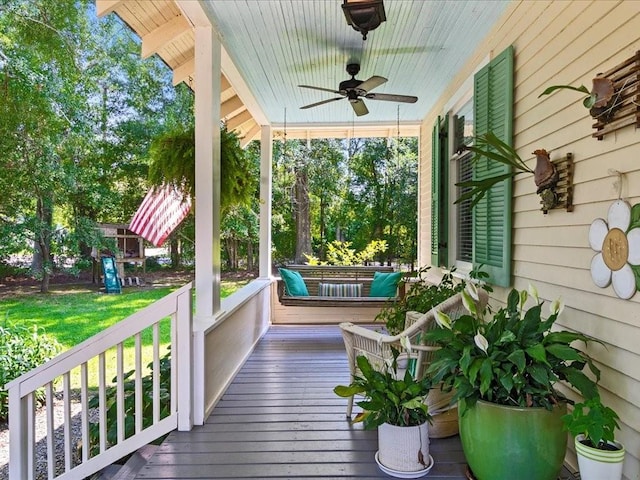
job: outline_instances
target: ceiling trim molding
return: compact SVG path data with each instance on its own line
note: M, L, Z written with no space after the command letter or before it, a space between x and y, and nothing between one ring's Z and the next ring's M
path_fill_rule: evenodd
M233 87L236 93L242 100L247 109L250 111L253 117L259 125L269 125L270 123L256 99L229 56L223 45L222 50L222 71Z
M164 47L180 37L191 29L191 24L183 15L179 15L154 29L149 33L142 37L142 45L141 54L142 58L147 58L156 53Z
M416 122L385 123L363 122L354 124L345 122L338 124L314 123L303 124L297 123L286 125L286 134L287 138L305 139L308 138L349 138L394 137L398 136L398 131L401 137L418 137L420 134L420 123ZM284 136L285 128L284 124L278 123L272 125L274 137L280 137Z

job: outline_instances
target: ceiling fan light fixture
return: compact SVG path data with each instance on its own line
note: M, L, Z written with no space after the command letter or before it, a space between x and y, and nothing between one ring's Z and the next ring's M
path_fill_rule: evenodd
M378 27L382 22L386 21L386 17L383 2L383 0L344 0L342 7L347 23L353 27L356 31L361 32L363 36L364 41L368 33Z

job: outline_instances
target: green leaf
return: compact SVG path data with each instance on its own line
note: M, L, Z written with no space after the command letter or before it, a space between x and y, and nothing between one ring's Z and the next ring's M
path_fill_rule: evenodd
M597 101L597 97L596 92L592 93L587 97L583 100L583 104L586 108L591 109L596 102Z
M577 91L585 94L590 95L590 91L583 85L576 87L568 85L555 85L547 88L540 94L538 98L543 97L541 96L547 95L557 90L562 89L567 89Z
M635 228L640 228L640 203L635 205L634 205L631 210L631 220L630 225L626 233Z
M526 353L533 359L539 362L547 364L547 360L545 347L541 344L536 344L526 349Z
M570 367L568 367L561 372L569 383L575 387L581 393L584 398L592 398L599 395L596 383L588 377L582 372Z
M528 371L531 375L539 384L544 386L549 385L549 378L547 370L543 365L535 364L528 367Z
M453 204L457 204L466 200L472 199L470 206L472 209L494 185L504 180L512 178L520 172L511 172L505 174L499 175L481 180L462 182L456 183L456 186L463 187L472 187L472 190L460 196Z
M357 386L348 386L340 385L335 387L333 391L337 395L341 397L350 397L355 394L358 394L364 391L363 387Z
M636 283L636 285L640 290L640 265L630 265L632 270L633 271Z
M570 346L565 344L551 344L546 347L547 352L551 353L554 356L562 360L569 361L581 361L583 358L581 354L577 350Z
M483 360L480 370L480 376L481 380L480 387L480 391L481 395L486 394L490 387L493 379L492 361L488 358Z
M523 351L520 349L513 352L506 358L515 365L520 373L524 371L526 364L525 355Z

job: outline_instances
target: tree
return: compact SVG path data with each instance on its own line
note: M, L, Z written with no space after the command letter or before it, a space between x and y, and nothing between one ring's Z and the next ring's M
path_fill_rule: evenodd
M0 72L4 79L0 87L0 186L6 193L0 208L0 233L11 241L4 242L0 255L28 251L28 241L34 245L36 273L42 277L41 291L46 291L55 260L63 255L88 255L91 247L101 244L94 225L96 221L127 222L139 204L140 192L146 192L148 148L153 137L191 112L184 93L186 88L173 88L169 69L158 58L140 59L139 42L121 21L112 16L99 20L95 18L93 2L64 0L17 0L0 3Z
M70 179L68 170L64 168L63 159L74 146L73 140L78 130L76 121L84 115L84 104L80 101L75 86L80 80L80 71L77 64L78 40L87 27L83 14L85 2L71 3L60 3L53 0L43 0L39 2L19 1L0 6L0 28L4 33L0 38L5 82L0 111L0 135L3 139L0 148L3 165L2 180L5 192L15 192L10 202L14 209L3 212L3 229L11 229L23 238L32 240L36 251L34 266L41 271L41 292L48 291L52 262L51 242L56 230L54 223L54 206L58 196L63 196Z

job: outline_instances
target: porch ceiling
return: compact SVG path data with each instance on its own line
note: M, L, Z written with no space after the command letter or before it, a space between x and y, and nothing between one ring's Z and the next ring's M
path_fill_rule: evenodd
M200 4L220 35L223 46L223 70L222 115L229 125L248 140L259 135L259 124L270 123L277 131L283 128L286 114L287 134L289 138L369 136L385 136L398 134L397 118L399 114L401 135L417 135L419 123L510 2L499 0L385 0L386 21L368 35L367 40L347 25L339 0L201 0ZM142 56L157 54L174 70L174 83L185 81L194 88L194 34L189 2L178 0L96 0L98 15L116 12L142 39ZM356 117L346 99L305 110L298 107L333 97L331 93L299 88L300 84L336 89L340 81L350 78L345 69L346 63L360 63L361 69L356 78L364 80L376 74L389 80L374 92L419 96L419 101L414 104L367 100L368 116Z

